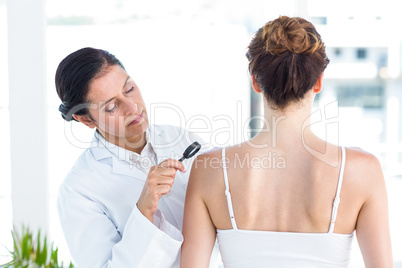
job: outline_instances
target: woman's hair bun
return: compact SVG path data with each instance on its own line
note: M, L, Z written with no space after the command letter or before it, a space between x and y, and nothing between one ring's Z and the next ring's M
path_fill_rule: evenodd
M313 24L302 18L282 16L267 23L257 31L250 43L246 55L249 61L249 71L253 76L271 107L282 109L286 107L291 103L300 101L311 88L316 84L317 80L322 74L329 62L328 58L325 51L325 46Z
M296 54L311 54L323 47L324 45L313 32L314 26L309 22L303 19L295 17L291 18L286 16L281 16L277 19L266 24L263 28L262 37L265 42L265 50L273 55L277 55L287 51Z
M61 103L59 107L59 111L61 112L62 118L66 120L67 121L73 121L71 120L77 121L73 116L71 112L71 108L67 105L65 103Z

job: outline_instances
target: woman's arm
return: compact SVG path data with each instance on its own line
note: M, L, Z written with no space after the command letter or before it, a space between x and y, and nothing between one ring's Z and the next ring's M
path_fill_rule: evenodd
M116 177L108 171L109 166L98 166L96 171L90 168L82 168L90 165L86 162L77 166L60 187L58 199L58 208L61 225L74 260L79 267L102 267L106 268L118 267L178 267L180 249L183 238L180 231L163 218L162 213L157 209L159 198L169 191L176 171L172 167L171 160L167 160L152 168L145 183L143 191L144 196L156 196L149 201L150 205L144 207L149 210L154 210L148 218L135 203L118 202L125 199L117 195L124 196L128 195L139 196L140 188L129 187L125 189L123 184L121 191L117 193L115 199L103 197L106 191L113 191L105 181L93 179L100 174L106 174L108 181L115 181ZM122 225L115 222L112 216L117 214L116 218L124 217L125 212L129 213L123 229ZM118 205L125 207L121 210L115 209Z
M192 167L187 190L185 203L184 214L183 232L184 240L181 251L181 267L189 267L193 268L209 266L210 259L216 238L216 230L211 219L206 205L203 199L203 192L212 185L207 185L207 178L211 178L213 172L207 168L205 156L201 155L194 162Z
M103 208L98 204L84 197L71 193L59 195L58 206L60 219L65 237L70 249L71 254L76 264L80 267L101 267L105 268L120 267L171 267L175 263L179 253L182 240L181 232L175 228L166 221L158 209L154 216L154 223L157 219L158 224L156 226L151 222L138 210L137 206L134 205L132 212L127 221L123 232L119 232L114 224L105 213Z
M374 156L365 154L364 157L366 178L364 178L365 184L364 186L367 190L368 194L366 200L361 209L357 220L356 233L358 241L363 257L366 268L374 267L382 267L384 268L393 267L391 244L389 228L388 205L386 187L381 167L379 162Z

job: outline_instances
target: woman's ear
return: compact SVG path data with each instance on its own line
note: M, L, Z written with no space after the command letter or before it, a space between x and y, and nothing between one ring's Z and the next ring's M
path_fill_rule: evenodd
M80 122L89 127L89 128L93 128L96 127L95 121L94 121L87 115L79 115L73 114L74 119L75 119Z
M252 86L255 92L260 93L263 91L261 90L259 85L258 84L256 80L255 75L251 75L252 82Z
M323 73L322 73L317 80L316 83L313 88L314 92L315 93L319 93L322 89L322 83L323 77Z

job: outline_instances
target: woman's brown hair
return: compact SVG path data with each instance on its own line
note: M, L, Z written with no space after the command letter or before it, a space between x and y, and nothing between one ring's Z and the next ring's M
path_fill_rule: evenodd
M319 77L325 69L329 62L325 52L325 46L321 39L313 24L302 18L296 17L291 18L286 16L282 16L277 19L269 22L259 29L252 40L250 44L246 55L249 61L249 71L255 78L264 95L267 99L270 105L276 108L283 109L292 102L296 102L303 98L308 91L313 87Z

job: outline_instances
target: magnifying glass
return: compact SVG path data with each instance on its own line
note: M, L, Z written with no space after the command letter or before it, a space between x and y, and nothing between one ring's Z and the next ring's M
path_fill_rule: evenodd
M181 162L185 159L191 158L193 156L201 149L201 145L197 142L195 142L188 146L187 148L184 152L182 157L178 160Z
M178 160L181 162L186 159L190 158L196 154L201 148L201 145L197 142L195 142L188 146L184 152L182 157ZM165 195L166 197L170 196L171 192L169 192Z

